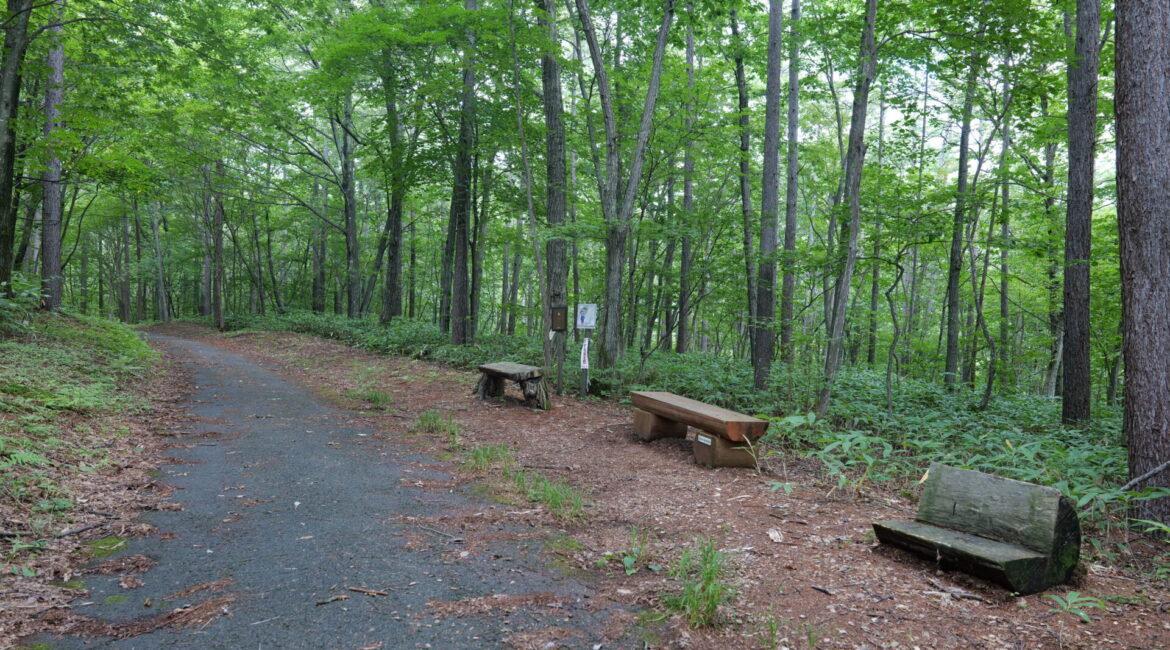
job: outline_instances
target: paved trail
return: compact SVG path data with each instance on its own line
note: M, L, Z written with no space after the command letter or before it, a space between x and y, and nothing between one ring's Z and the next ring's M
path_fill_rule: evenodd
M201 342L158 335L153 340L190 356L198 388L190 398L192 414L200 419L171 454L189 464L166 465L164 481L177 487L173 499L183 505L182 511L149 513L143 517L164 534L131 542L118 555L145 554L159 565L138 576L145 585L129 591L118 586L118 576L88 579L91 605L74 605L78 613L115 624L157 615L167 596L209 581L230 578L235 584L223 591L196 593L164 604L170 609L225 594L237 595L225 615L202 627L162 630L121 641L66 638L50 640L53 647L334 648L476 648L509 646L520 633L562 628L560 647L591 648L598 644L609 611L588 611L589 586L544 567L537 543L509 542L485 546L461 558L459 540L436 529L429 531L399 518L486 507L457 491L413 489L402 480L447 480L446 475L410 463L434 461L374 436L374 431L347 420L347 413L326 405L310 393L242 357ZM480 615L435 617L426 605L429 600L452 601L496 594L524 594L551 591L563 607L522 607L511 613L498 609ZM429 537L423 550L404 549L405 533ZM376 598L346 589L359 587L389 592ZM629 647L630 638L606 647ZM337 596L349 598L316 604Z

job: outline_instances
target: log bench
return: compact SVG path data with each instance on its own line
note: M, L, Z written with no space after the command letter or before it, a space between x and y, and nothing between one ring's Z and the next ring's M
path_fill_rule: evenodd
M756 458L750 451L750 443L764 434L768 425L767 421L667 392L631 391L631 400L634 406L634 428L640 440L647 442L667 437L686 438L688 426L692 426L704 432L696 435L693 446L696 462L707 467L756 467Z
M920 501L916 521L877 521L873 525L878 540L937 560L945 568L955 568L1002 585L1022 595L1031 594L1065 582L1072 576L1079 560L1080 526L1073 504L1056 489L935 463L930 468Z
M504 395L505 381L513 381L519 384L527 405L546 410L552 408L547 383L540 367L526 365L509 362L497 362L478 366L481 375L474 391L481 399L500 398Z

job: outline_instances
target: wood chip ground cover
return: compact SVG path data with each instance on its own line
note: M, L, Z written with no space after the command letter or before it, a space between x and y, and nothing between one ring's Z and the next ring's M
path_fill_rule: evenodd
M548 563L593 581L592 608L620 602L645 607L650 614L612 616L605 636L616 639L629 627L645 626L648 646L701 648L856 647L1020 648L1170 647L1170 592L1164 582L1093 559L1088 542L1083 553L1087 568L1074 583L1045 593L1065 598L1073 591L1099 600L1105 608L1089 610L1089 625L1041 594L1022 598L963 574L938 572L930 563L874 543L869 523L877 519L913 518L914 504L897 492L902 486L877 486L857 495L834 491L813 461L788 455L767 460L761 474L742 469L705 470L693 464L689 440L662 440L648 445L637 442L627 406L555 396L553 409L544 413L520 406L514 387L503 402L484 402L471 396L477 373L410 359L379 357L324 340L289 334L255 333L224 337L199 327L175 324L159 328L161 332L202 340L245 355L354 410L353 420L376 427L379 436L407 441L435 457L457 480L404 482L403 488L425 490L472 489L495 499L476 513L384 524L402 526L404 544L426 544L430 538L461 540L450 553L464 552L499 534L492 524L507 521L517 537L544 537ZM712 537L729 559L734 598L721 609L722 626L695 630L661 608L662 597L679 587L666 569L700 536ZM499 470L459 471L466 450L490 445L507 445L518 468L567 482L586 496L585 521L566 521L502 486ZM572 646L574 636L550 617L548 628L508 639L517 648ZM426 411L437 411L459 423L459 438L411 432L411 425ZM190 616L162 624L207 623L230 602L231 593L220 593L194 606ZM64 587L54 594L22 594L5 583L6 604L33 597L39 610L60 605L77 593ZM459 616L493 604L474 600L433 603L436 615ZM144 476L136 478L130 491L149 492L150 499L126 507L157 507L166 501ZM76 618L64 615L40 625L81 625ZM386 393L377 406L359 397L373 390ZM793 485L790 495L768 488L776 480ZM1132 540L1133 553L1150 553L1139 540ZM65 563L57 571L62 577L78 574ZM630 573L622 558L636 555ZM0 618L12 627L11 609ZM84 539L119 533L115 528Z
M791 456L768 459L761 475L744 469L707 470L693 464L689 440L660 440L648 445L636 442L629 407L598 401L555 396L553 409L544 413L523 407L513 386L503 403L480 401L471 396L477 373L411 359L379 357L329 341L293 334L259 333L220 337L186 326L175 326L183 336L199 336L274 368L354 409L368 408L346 394L373 385L391 395L385 410L366 409L354 417L379 428L385 436L407 439L456 466L462 459L446 438L409 433L409 427L423 412L437 410L461 424L460 449L507 444L519 465L570 483L588 494L587 521L572 524L527 503L509 503L483 509L482 516L433 523L469 541L497 517L517 521L550 538L572 539L572 551L557 548L546 553L551 561L569 565L596 578L595 605L608 601L659 607L660 597L678 587L666 571L650 571L646 564L670 565L697 536L713 536L730 556L736 597L723 611L725 624L713 629L690 630L676 617L668 617L662 644L698 648L755 647L837 647L1146 647L1170 647L1170 594L1165 583L1092 560L1091 546L1086 542L1087 569L1074 583L1045 592L1059 597L1073 590L1100 599L1106 608L1090 610L1091 625L1066 612L1054 612L1054 602L1042 594L1021 598L965 574L939 572L930 563L874 543L869 523L877 519L913 518L915 505L897 493L902 486L876 487L859 495L835 492L811 460ZM629 550L634 527L648 538L647 556L635 574L627 574L616 557ZM769 482L792 483L792 494L771 491ZM1137 538L1130 546L1136 552L1149 552ZM954 596L961 591L978 595L985 601ZM484 477L462 474L463 480L484 482ZM444 483L429 488L451 489Z

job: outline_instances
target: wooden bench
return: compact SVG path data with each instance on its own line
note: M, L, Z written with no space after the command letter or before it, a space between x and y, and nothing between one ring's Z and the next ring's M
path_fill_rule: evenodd
M540 367L526 365L509 362L498 362L478 366L481 375L474 391L482 399L503 397L505 388L505 379L518 383L528 405L547 410L552 407L547 384Z
M1073 504L1056 489L935 463L930 468L920 501L916 521L874 522L873 527L879 540L937 560L946 568L953 567L1000 584L1022 595L1031 594L1065 582L1072 576L1079 560L1080 526Z
M697 462L708 467L756 467L756 457L750 450L750 443L764 434L768 425L767 421L667 392L631 391L631 400L634 406L634 428L640 440L647 442L667 437L686 438L688 425L705 432L696 435L693 445L693 451Z

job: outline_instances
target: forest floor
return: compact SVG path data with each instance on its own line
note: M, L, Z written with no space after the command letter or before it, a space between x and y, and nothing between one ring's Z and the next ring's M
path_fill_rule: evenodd
M317 525L334 520L331 542L300 540L314 556L333 554L337 578L313 581L309 608L248 612L258 590L231 586L225 577L278 572L272 566L244 568L222 558L201 572L193 555L173 584L216 583L205 600L158 627L189 625L223 640L220 626L249 630L248 641L264 640L271 616L291 635L308 611L316 621L404 618L420 642L437 639L422 626L482 635L482 641L512 647L856 648L861 647L987 648L1170 647L1170 588L1142 574L1090 560L1072 584L1023 598L964 574L938 571L932 563L875 543L870 525L873 520L913 519L915 504L891 487L869 486L858 492L840 492L825 480L817 463L792 454L767 458L759 473L744 469L708 470L693 464L690 440L636 441L628 406L559 396L547 413L523 407L513 392L502 402L479 401L471 394L477 374L414 359L381 357L308 336L255 332L224 336L194 325L171 324L151 330L243 356L265 371L321 396L341 412L341 423L297 455L312 457L327 445L353 461L352 469L334 457L318 469L296 464L298 482L349 480L382 499L407 499L417 506L389 519L377 505L365 520L343 520L354 515L316 511ZM195 431L174 437L172 446L198 456L165 467L172 484L203 473L219 500L239 497L239 508L202 513L202 524L222 537L206 554L229 552L232 539L244 550L286 533L285 528L257 529L258 538L230 532L248 520L287 523L297 515L255 499L257 475L287 474L290 469L259 457L244 478L221 476L213 463L255 432L237 432L220 441L225 425L205 419ZM383 558L386 548L448 566L466 564L481 585L495 585L507 598L461 597L431 592L423 613L379 610L376 592L395 593L416 582L381 576L402 566L370 567L367 553ZM718 626L695 628L662 605L682 584L668 569L700 538L713 539L728 560L724 582L734 593L720 608ZM567 483L586 496L584 515L574 520L558 516L514 493L499 467L470 471L460 465L474 451L504 446L524 470ZM112 574L109 585L92 586L114 610L128 599L142 618L142 599L127 590L168 568L161 565L145 573ZM416 424L429 411L459 423L445 434L419 433ZM307 588L275 575L263 597ZM198 515L195 491L177 490L169 499ZM348 536L370 541L377 553L336 546ZM78 624L72 614L42 623L61 629ZM279 407L255 404L246 415L271 412L289 420ZM364 647L410 647L409 636ZM164 538L169 530L164 512L150 514ZM336 647L363 647L349 638L337 637ZM365 568L351 584L346 571ZM1129 552L1147 552L1137 539ZM260 448L245 453L275 454Z

